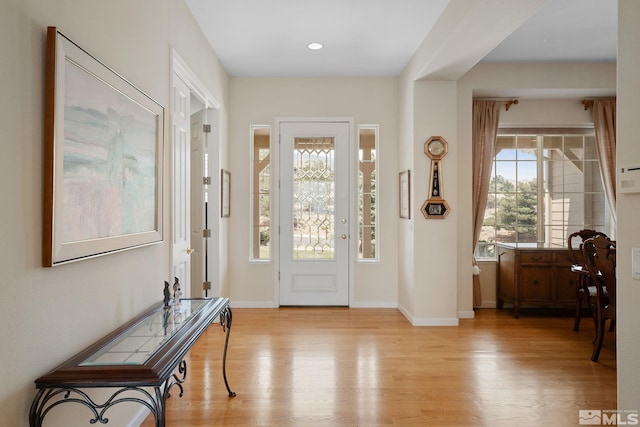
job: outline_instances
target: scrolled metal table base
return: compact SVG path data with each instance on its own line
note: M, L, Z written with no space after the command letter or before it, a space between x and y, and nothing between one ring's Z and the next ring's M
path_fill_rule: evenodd
M145 388L136 386L123 387L114 392L103 404L98 403L80 388L71 387L42 389L39 390L31 406L29 420L31 426L41 426L44 418L52 409L64 403L76 403L86 406L94 416L88 420L90 424L107 424L110 420L104 415L108 410L118 404L128 402L138 403L146 407L154 417L157 427L165 427L166 399L171 396L170 391L173 386L177 386L180 391L179 397L183 396L183 386L187 373L187 364L183 359L178 366L177 371L166 381L162 385L154 387L154 395ZM129 396L124 393L139 393L142 397Z

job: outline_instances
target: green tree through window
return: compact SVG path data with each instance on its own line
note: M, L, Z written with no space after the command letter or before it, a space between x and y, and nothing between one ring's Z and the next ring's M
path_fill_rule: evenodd
M586 228L604 231L607 216L594 137L591 130L577 129L540 129L537 133L499 132L496 147L483 226L481 231L476 258L494 258L496 254L495 243L543 243L548 246L566 247L566 238L571 232Z

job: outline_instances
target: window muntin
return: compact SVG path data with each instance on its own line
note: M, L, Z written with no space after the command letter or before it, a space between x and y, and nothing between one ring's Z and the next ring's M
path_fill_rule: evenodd
M595 140L592 129L589 135L579 131L555 133L544 131L522 133L501 131L498 135L484 222L476 254L477 258L492 258L496 256L495 243L543 243L549 246L565 247L568 234L584 228L604 230L606 213L605 198L600 176L599 164L595 148Z

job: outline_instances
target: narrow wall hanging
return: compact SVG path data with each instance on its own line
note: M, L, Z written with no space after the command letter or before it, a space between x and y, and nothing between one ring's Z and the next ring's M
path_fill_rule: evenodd
M429 187L430 191L429 197L422 206L421 210L426 219L444 219L449 213L451 209L443 196L442 171L441 162L442 158L448 153L448 144L445 139L440 136L432 136L424 143L424 152L430 158L431 162L430 183Z

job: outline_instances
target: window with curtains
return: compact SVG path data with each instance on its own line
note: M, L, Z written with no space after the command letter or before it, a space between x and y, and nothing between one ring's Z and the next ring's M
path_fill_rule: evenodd
M496 243L530 243L543 242L549 246L565 247L567 235L577 230L588 228L604 231L607 213L607 207L596 150L593 129L499 129L484 220L476 253L477 258L496 258Z

